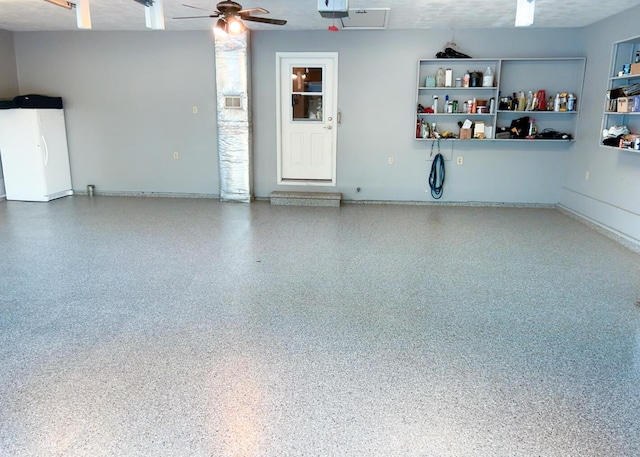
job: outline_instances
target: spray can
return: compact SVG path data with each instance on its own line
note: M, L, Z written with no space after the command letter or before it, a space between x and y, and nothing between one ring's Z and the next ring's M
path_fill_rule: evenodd
M567 111L575 111L576 109L576 98L574 94L573 93L569 93L568 96L567 107Z
M436 95L434 95L433 98L432 108L434 113L438 113L438 96Z

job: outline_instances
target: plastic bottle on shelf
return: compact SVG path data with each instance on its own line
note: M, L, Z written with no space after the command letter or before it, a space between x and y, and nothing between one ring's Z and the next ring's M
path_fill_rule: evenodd
M524 91L520 91L518 94L518 101L517 110L520 111L525 111L526 107L526 98L524 94Z
M445 73L444 69L441 67L437 70L436 77L436 87L444 87L445 85Z
M532 91L528 91L526 102L525 111L532 111L533 109L533 93Z
M558 92L554 101L553 110L553 111L558 112L560 111L561 104L561 100L560 93Z
M475 97L474 97L472 101L471 112L473 114L475 114L477 111L477 101Z
M463 78L463 85L461 85L465 88L468 88L470 83L470 72L467 70Z
M438 113L438 96L436 95L434 95L433 98L432 108L434 113Z
M576 98L574 94L573 93L569 93L568 96L567 107L567 111L576 111Z
M483 76L483 87L493 87L494 82L493 81L493 73L491 67L488 66Z

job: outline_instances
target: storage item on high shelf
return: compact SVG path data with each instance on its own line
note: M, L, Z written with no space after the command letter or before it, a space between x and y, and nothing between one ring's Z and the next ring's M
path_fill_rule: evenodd
M436 54L436 58L440 59L441 58L471 58L470 56L460 52L450 47L446 47L444 51L445 52L439 52Z
M628 134L629 134L629 129L625 126L619 126L613 125L615 126L612 126L608 129L604 129L603 132L603 138L607 139L608 138L618 138L623 135Z
M491 67L487 67L487 69L484 74L482 86L485 87L493 87L494 83L493 74Z
M445 85L445 73L444 69L441 67L437 70L436 75L436 87L444 87Z

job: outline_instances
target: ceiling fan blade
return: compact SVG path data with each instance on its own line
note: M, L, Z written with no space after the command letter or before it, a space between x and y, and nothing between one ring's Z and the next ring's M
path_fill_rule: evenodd
M182 6L184 6L190 8L196 9L209 12L213 12L213 10L209 9L207 9L191 5L186 4L182 4Z
M278 19L257 17L243 14L242 14L238 16L240 16L242 20L256 22L272 24L277 25L284 25L288 22L285 20Z
M171 19L186 19L205 18L212 18L219 17L219 13L215 13L217 14L210 15L196 16L178 17L174 17Z
M261 14L269 14L269 11L263 8L259 7L255 7L253 8L244 9L240 11L237 13L241 15L246 14L256 13Z

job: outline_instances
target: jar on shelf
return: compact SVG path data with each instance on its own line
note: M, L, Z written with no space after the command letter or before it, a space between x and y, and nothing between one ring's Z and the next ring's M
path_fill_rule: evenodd
M436 87L444 87L445 85L445 73L444 69L441 67L437 70L436 75Z

